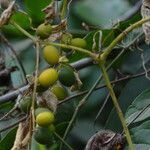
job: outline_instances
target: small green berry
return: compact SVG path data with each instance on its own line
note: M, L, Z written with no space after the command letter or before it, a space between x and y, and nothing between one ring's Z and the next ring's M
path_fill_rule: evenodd
M43 24L45 23L42 24L37 27L36 33L37 35L38 36L43 39L48 38L50 35L52 31L52 26L49 24Z
M75 38L71 40L71 45L76 47L85 48L86 48L87 44L87 43L84 39L80 38Z

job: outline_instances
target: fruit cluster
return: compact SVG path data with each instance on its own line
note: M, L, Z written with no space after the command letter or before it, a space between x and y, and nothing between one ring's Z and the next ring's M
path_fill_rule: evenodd
M58 100L64 100L68 95L68 88L76 84L77 82L76 83L75 69L71 67L68 63L60 61L69 50L66 48L59 49L56 47L52 45L44 45L42 52L44 60L50 65L50 67L44 70L39 74L38 78L37 89L37 93L41 94L46 91L47 91L53 94L57 99ZM53 124L55 120L55 116L54 113L45 106L45 107L38 106L38 104L36 104L35 117L37 126L36 127L34 134L34 138L38 143L43 144L50 144L52 140L50 140L52 136L55 131L55 128ZM85 40L81 38L73 38L71 34L69 33L62 33L61 37L60 38L60 43L62 44L69 45L82 48L86 48L87 44ZM49 24L45 24L43 23L37 27L36 33L37 37L41 40L47 39L52 33L53 27ZM23 113L29 113L31 106L32 99L31 96L25 96L25 97L21 99L19 106Z

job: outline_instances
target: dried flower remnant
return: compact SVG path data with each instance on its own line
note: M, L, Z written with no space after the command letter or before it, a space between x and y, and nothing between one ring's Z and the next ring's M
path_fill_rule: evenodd
M150 0L143 0L142 6L141 9L141 14L143 18L150 18ZM145 36L145 42L148 44L150 44L150 22L147 22L143 24L143 29Z

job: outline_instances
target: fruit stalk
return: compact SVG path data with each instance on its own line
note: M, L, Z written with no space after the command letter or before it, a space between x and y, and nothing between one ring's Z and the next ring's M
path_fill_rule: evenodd
M134 150L134 146L132 142L131 136L130 135L129 130L126 124L126 122L124 118L123 113L120 107L117 99L112 86L110 82L110 80L107 73L106 69L103 63L100 63L100 67L104 78L106 83L106 85L108 89L112 99L113 103L115 107L120 120L124 130L128 144L129 144L129 148L130 150Z
M97 60L97 55L93 53L88 50L81 48L69 45L64 44L54 43L50 42L52 43L46 43L54 46L56 46L68 49L72 49L76 51L80 52L87 55L91 57L95 60Z

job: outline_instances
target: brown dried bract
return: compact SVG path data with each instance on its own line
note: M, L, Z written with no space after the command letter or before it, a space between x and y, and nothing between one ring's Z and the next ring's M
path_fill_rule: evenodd
M150 18L150 0L143 0L143 3L141 9L141 14L143 18ZM145 42L148 44L150 44L150 22L147 22L143 24L143 29L145 36Z
M124 145L125 141L123 136L120 134L112 132L112 131L103 130L101 131L100 131L93 135L89 140L86 146L85 150L123 150Z
M0 27L1 27L6 24L7 24L10 18L11 17L15 7L15 1L14 1L10 3L7 9L6 8L2 14L1 13L0 22Z

